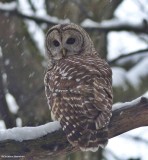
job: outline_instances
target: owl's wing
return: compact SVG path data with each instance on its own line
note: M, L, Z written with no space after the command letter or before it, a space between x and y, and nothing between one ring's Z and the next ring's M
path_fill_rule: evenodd
M50 111L51 109L51 105L50 107L51 102L50 104L51 96L51 90L50 86L52 85L49 85L50 77L50 75L48 71L45 75L44 79L45 93L47 99L47 103L49 107Z
M82 150L93 150L99 146L99 145L102 146L106 144L108 139L107 132L107 127L110 120L111 115L112 99L111 74L111 71L108 65L108 64L102 62L103 66L104 67L100 67L96 70L91 68L92 69L89 75L85 80L81 79L79 85L78 84L76 88L71 89L71 91L67 93L63 93L61 98L59 104L63 109L61 112L59 109L59 115L64 115L60 120L60 122L66 134L68 139L72 144L76 144L78 143Z
M89 81L89 85L82 84L79 90L81 94L82 99L81 101L84 115L88 120L87 125L89 129L100 129L107 126L110 120L112 113L112 98L113 100L112 93L112 81L111 76L112 78L112 74L111 70L106 62L101 59L100 63L98 64L102 64L102 67L98 67L98 68L91 71L90 76L91 81Z
M62 128L66 134L67 138L71 144L80 146L81 150L90 150L95 151L100 146L104 146L107 142L108 138L107 131L107 124L109 121L111 114L112 95L111 82L111 71L108 65L100 59L98 61L90 58L91 61L85 61L80 59L76 60L71 59L69 64L67 59L66 63L62 63L62 66L57 66L62 70L58 72L55 68L55 72L47 73L45 77L45 86L46 94L49 104L52 108L51 113L53 115L54 119L60 121ZM64 65L65 69L61 67ZM74 61L76 63L70 63Z
M55 103L58 107L60 105L62 109L57 110L57 114L56 115L58 116L63 129L67 136L67 139L74 145L79 145L82 151L83 150L87 150L96 151L96 148L97 150L99 146L105 146L107 142L108 138L107 125L110 119L111 113L111 101L109 105L108 103L108 93L101 87L97 88L98 80L97 78L94 82L94 89L92 89L85 85L82 85L83 90L78 92L81 93L79 95L75 90L75 93L68 93L62 94L62 98L61 100L57 99ZM84 87L85 89L87 88L89 90L85 91L84 92Z
M94 104L93 102L95 109L96 107L96 113L98 109L98 111L100 111L96 118L95 119L95 123L96 129L99 129L108 125L109 122L112 114L112 89L111 84L109 78L109 77L104 78L98 77L96 77L98 76L94 77L93 84L94 102Z

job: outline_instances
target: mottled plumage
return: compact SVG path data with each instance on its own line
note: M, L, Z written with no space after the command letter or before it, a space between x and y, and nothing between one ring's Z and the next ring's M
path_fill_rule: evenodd
M68 140L72 145L77 146L82 150L85 151L89 150L93 151L97 150L99 146L104 147L108 140L108 134L107 127L110 120L111 115L112 99L112 81L111 77L112 75L111 70L108 64L102 59L97 55L92 42L87 33L80 27L74 24L69 24L65 25L59 25L55 26L48 31L46 40L47 52L50 58L49 63L49 69L46 74L44 80L45 86L45 90L48 102L49 108L51 109L51 113L52 119L60 121L63 130L66 134ZM74 43L67 47L67 43L70 38L76 39ZM59 45L56 44L55 47L60 47L59 49L51 47L55 40L59 42ZM77 43L77 48L71 46L79 40L83 42ZM64 32L68 32L65 34ZM63 49L65 50L63 53Z

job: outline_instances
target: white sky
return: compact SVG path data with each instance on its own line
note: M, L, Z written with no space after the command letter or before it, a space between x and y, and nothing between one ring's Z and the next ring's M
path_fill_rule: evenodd
M31 37L35 42L38 45L36 45L43 57L44 56L45 56L44 42L45 36L44 32L40 26L38 25L33 21L29 20L25 20L25 23L28 28L28 31L31 36ZM26 0L18 0L18 5L19 3L18 9L23 13L29 15L33 15L35 14L33 10L31 8L28 1ZM38 13L36 14L39 15L39 13L42 15L46 13L45 9L43 12L44 7L43 4L44 3L39 3L39 1L42 2L39 0L38 0L38 4L37 2L36 4L40 5L40 9Z
M140 38L138 38L138 36L133 33L129 33L125 31L121 31L123 32L118 33L120 32L110 32L108 35L108 42L109 40L108 49L108 60L111 60L116 58L122 54L124 54L128 53L142 49L148 48L148 44L147 46L146 42L140 40Z
M109 33L108 39L110 43L109 44L108 50L109 52L108 59L113 59L117 57L121 54L127 53L148 47L148 44L140 39L136 34L123 31L124 32L113 32ZM134 25L135 24L141 23L144 18L148 20L148 1L146 0L139 1L141 0L124 0L115 11L114 16L118 19L123 22L129 22L129 23ZM141 9L140 4L143 4L141 5L146 9ZM138 1L141 3L139 4Z
M122 54L127 54L131 52L143 49L148 48L148 42L146 41L142 41L140 37L137 36L137 34L130 32L123 31L121 32L110 32L108 35L108 60L112 60L112 59L116 58ZM134 87L138 89L140 83L142 78L148 76L148 52L147 55L139 62L134 66L130 70L126 71L122 68L118 67L114 67L112 68L113 72L113 86L117 87L118 86L122 87L126 89L126 84L127 82L133 86ZM141 23L144 18L148 20L148 0L138 1L140 0L124 0L119 6L116 10L114 16L115 14L116 19L118 19L122 22L124 23L124 22L137 25L139 23ZM136 56L131 58L131 60L134 60L134 58L138 58ZM148 39L148 37L146 34L145 37L146 35ZM140 7L142 6L143 8Z
M126 160L130 158L141 158L141 160L147 160L148 158L148 144L143 143L141 142L137 142L133 140L126 138L124 138L124 135L129 135L138 136L147 140L148 140L148 127L145 127L141 128L135 129L124 134L120 136L118 136L109 140L109 144L107 145L107 149L114 153L115 155L123 160ZM148 48L148 44L147 43L140 40L134 33L122 32L111 32L108 37L109 43L108 51L109 51L108 59L113 59L117 57L121 54L127 53L141 49L143 49ZM148 55L147 57L135 66L128 72L127 72L123 69L118 67L114 67L113 70L113 80L114 86L118 86L119 85L124 86L125 89L126 87L125 80L130 81L134 86L138 86L140 79L140 77L147 75L148 75ZM115 13L115 16L122 21L128 21L131 23L136 24L140 22L143 18L147 18L148 20L148 13L147 15L143 13L144 11L140 9L138 4L135 2L138 0L124 0L123 2L118 8ZM139 1L145 3L144 6L148 12L148 2L147 0ZM110 160L110 155L106 154ZM111 159L115 160L115 157Z

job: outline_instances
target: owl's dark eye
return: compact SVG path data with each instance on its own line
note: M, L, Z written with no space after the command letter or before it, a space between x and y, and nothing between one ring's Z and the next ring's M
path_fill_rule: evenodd
M66 42L68 44L74 44L75 42L75 38L68 38Z
M57 47L61 44L56 40L54 40L53 43L54 46Z

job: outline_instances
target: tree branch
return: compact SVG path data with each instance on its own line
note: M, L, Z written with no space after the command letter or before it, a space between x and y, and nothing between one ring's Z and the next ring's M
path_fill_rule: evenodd
M104 32L117 31L131 31L137 33L143 33L148 34L148 22L145 20L142 21L142 22L136 25L137 24L130 24L127 22L124 23L119 21L118 23L112 23L107 25L99 22L97 26L90 26L92 27L87 26L83 26L84 29L88 31L100 31ZM35 15L27 15L17 10L17 8L10 9L4 8L2 7L6 4L2 5L1 3L0 9L0 13L3 14L8 14L12 16L17 16L24 19L31 20L35 21L35 22L40 24L45 23L49 25L55 25L59 23L65 23L68 21L58 19L58 18L53 20L53 17L48 16L48 15L44 17L40 17Z
M141 53L139 54L147 52L148 54L148 48L146 48L144 49L139 50L132 52L131 52L127 54L122 54L118 57L108 62L110 65L114 64L120 60L124 58L125 58Z
M71 146L67 140L65 135L61 128L57 131L55 131L46 135L42 136L42 137L30 140L25 140L22 142L17 141L13 140L9 140L1 141L0 144L0 155L6 155L23 156L27 159L43 159L52 158L58 155L67 154L78 150L78 148L74 147ZM141 127L144 126L148 126L148 98L146 97L141 97L131 102L127 102L122 104L116 105L114 106L113 115L110 122L109 127L109 138L111 138L119 135L135 128ZM22 129L24 128L23 126Z
M26 20L31 20L35 21L35 22L40 24L45 23L49 25L54 25L58 24L58 20L60 23L64 23L66 21L64 20L59 20L61 19L57 20L59 19L55 20L51 20L51 17L45 17L45 18L34 15L29 15L19 12L17 9L9 10L1 8L0 9L0 13L5 14L7 13L8 14L11 16L18 16L19 18L28 19Z

